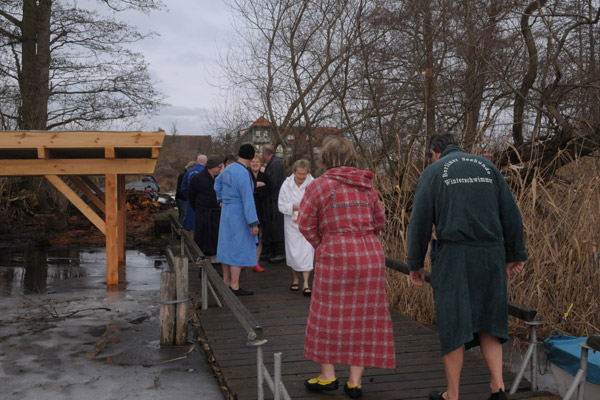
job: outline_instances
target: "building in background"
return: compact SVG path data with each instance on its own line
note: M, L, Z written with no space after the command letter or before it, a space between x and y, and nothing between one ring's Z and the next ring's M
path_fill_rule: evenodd
M266 144L272 144L274 140L274 128L264 116L261 116L247 129L240 131L239 138L240 145L246 144L248 143L253 145L257 153L261 154L262 146ZM277 152L277 156L282 157L282 151L281 147L278 147Z
M287 159L284 159L282 146L276 147L276 155L284 160L287 165L301 158L310 159L310 154L311 148L314 149L314 155L318 154L318 150L324 137L331 135L341 135L342 131L334 127L315 127L309 128L302 126L295 126L286 128L283 139L287 148ZM275 137L274 126L262 115L247 129L240 131L239 136L240 145L248 143L253 145L259 154L262 150L262 146L266 144L273 144Z

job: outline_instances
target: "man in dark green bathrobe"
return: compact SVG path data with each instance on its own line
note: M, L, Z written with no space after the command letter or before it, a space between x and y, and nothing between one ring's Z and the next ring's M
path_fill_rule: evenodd
M424 281L424 260L429 246L434 224L436 240L431 242L431 284L433 288L437 322L447 379L446 391L429 393L430 400L458 400L460 376L463 360L464 349L479 345L491 374L491 400L507 400L502 374L502 343L508 340L507 278L521 271L527 258L521 215L504 177L489 160L462 152L451 133L431 135L427 150L434 162L422 172L417 185L408 232L408 260L411 282L420 287Z

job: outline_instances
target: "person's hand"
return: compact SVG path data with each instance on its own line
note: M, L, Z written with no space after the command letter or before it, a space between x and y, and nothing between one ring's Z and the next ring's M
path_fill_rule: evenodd
M265 167L263 166L259 169L261 170L259 171L264 173L265 169Z
M265 183L261 181L258 181L256 185L258 187L264 187L265 185Z
M258 235L259 231L259 227L256 225L252 227L252 230L251 235L254 236Z
M507 276L511 277L521 272L524 266L524 262L512 262L506 264L507 272Z
M298 211L299 209L299 204L293 204L293 211Z
M410 280L413 285L418 286L422 286L425 281L425 276L424 269L422 268L416 271L410 271L409 274Z

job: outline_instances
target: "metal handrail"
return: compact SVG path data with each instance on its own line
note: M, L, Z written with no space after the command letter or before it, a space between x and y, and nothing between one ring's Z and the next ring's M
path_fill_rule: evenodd
M537 351L537 345L541 343L537 339L537 332L536 327L543 324L543 318L542 314L530 308L513 302L508 302L508 314L525 322L530 328L529 344L521 367L512 385L509 393L514 395L520 383L529 364L531 369L531 387L532 391L537 391L537 364L538 360ZM386 257L385 260L386 267L405 274L409 276L410 267L405 263ZM425 281L430 283L431 275L429 271L425 271Z
M270 376L263 359L263 345L268 342L264 337L263 328L254 317L239 300L225 283L222 278L191 237L183 228L179 222L173 215L169 215L172 227L171 231L179 234L181 238L181 254L187 256L193 264L199 266L202 272L202 303L203 309L207 309L208 291L210 289L219 306L222 306L214 290L216 290L246 331L248 345L257 347L257 380L258 400L264 400L264 392L263 383L266 383L274 395L276 400L282 399L287 400L291 399L281 379L281 353L274 353L274 378ZM171 256L166 258L173 258L171 251Z

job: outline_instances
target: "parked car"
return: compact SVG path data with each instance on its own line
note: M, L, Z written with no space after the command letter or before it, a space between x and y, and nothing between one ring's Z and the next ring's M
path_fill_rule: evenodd
M141 180L128 183L124 186L126 190L133 189L150 193L154 199L160 191L160 187L158 183L155 178L151 175L145 175Z

